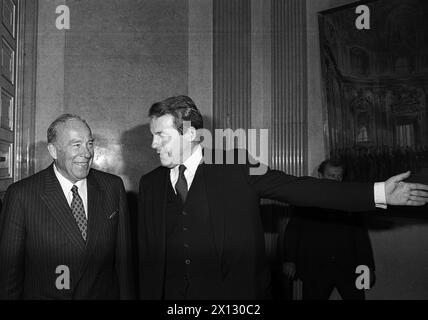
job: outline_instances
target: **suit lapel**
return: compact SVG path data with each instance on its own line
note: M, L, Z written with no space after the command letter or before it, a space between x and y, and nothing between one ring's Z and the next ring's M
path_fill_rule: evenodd
M221 200L226 198L223 193L223 176L218 169L216 171L216 165L201 164L205 177L205 181L206 193L208 200L210 215L216 248L220 258L222 262L224 244L225 232L224 201Z
M81 271L79 277L82 275L89 262L91 257L96 249L96 245L101 231L104 227L106 222L108 212L106 212L104 205L104 194L102 190L99 186L91 170L87 178L87 187L88 209L88 230L86 244L86 249L83 261L82 262Z
M44 191L41 195L41 197L51 213L64 230L66 235L68 236L73 243L83 251L85 248L85 242L82 237L80 230L79 230L66 199L60 184L55 175L52 164L46 171L47 172L45 180Z

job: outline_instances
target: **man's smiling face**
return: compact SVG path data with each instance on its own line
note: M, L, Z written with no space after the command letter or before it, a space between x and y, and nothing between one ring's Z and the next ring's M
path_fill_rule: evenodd
M89 173L92 163L94 155L94 148L92 134L90 130L86 124L76 119L72 119L62 124L57 125L56 130L56 138L54 142L49 144L48 148L51 155L54 158L56 167L61 174L73 183L86 178Z

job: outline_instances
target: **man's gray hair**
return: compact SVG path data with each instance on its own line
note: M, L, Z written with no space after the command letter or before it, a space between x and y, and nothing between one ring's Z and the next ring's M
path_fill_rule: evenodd
M47 141L49 145L49 143L53 143L56 141L57 133L57 126L60 124L64 124L69 121L72 120L77 120L83 122L88 128L90 132L91 130L89 126L85 120L79 116L74 114L62 114L51 123L47 130Z

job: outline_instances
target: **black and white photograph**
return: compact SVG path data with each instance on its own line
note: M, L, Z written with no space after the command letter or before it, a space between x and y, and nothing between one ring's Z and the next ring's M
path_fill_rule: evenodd
M428 18L428 1L419 0L0 0L0 300L131 300L160 302L162 318L173 319L220 316L257 318L268 314L268 308L292 304L296 310L303 301L352 300L428 300Z

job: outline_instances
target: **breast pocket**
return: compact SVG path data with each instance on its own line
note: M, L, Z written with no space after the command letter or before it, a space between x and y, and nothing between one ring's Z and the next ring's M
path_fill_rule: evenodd
M108 221L109 220L117 219L117 218L119 214L119 209L117 209L107 214Z

